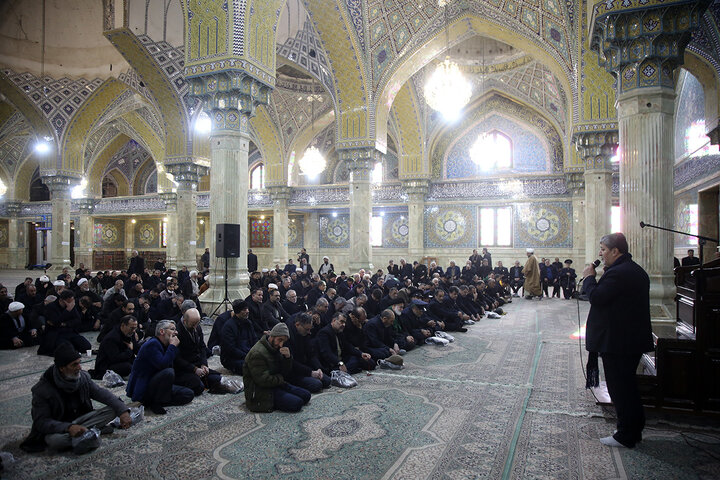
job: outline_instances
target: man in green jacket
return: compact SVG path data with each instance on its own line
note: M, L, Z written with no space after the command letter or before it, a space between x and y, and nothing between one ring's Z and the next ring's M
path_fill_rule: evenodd
M251 412L270 412L276 409L281 411L296 412L309 402L312 394L307 390L287 383L285 378L290 375L292 367L292 357L288 347L284 347L285 342L289 339L289 331L287 325L283 323L277 323L268 334L263 336L251 349L246 356L243 368L243 379L245 387L246 405Z

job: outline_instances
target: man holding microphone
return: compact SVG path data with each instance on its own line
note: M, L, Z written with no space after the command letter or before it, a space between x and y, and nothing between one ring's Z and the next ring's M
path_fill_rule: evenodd
M649 278L646 272L632 260L627 241L623 233L612 233L601 238L599 255L604 264L604 275L596 281L595 265L588 265L583 272L583 292L588 298L591 306L587 321L586 336L586 350L599 354L602 359L608 391L615 407L617 418L617 430L613 435L599 439L604 445L631 448L641 441L645 420L644 412L637 385L636 372L642 353L654 350L649 307Z

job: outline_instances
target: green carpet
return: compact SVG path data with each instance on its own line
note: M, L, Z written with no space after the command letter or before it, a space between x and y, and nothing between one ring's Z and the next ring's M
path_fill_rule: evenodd
M5 472L6 478L181 479L229 478L288 479L379 479L383 478L504 479L716 478L720 467L719 421L686 422L650 415L644 440L636 449L621 451L602 446L597 439L614 431L613 411L598 407L584 386L577 341L570 337L577 329L575 303L562 300L528 301L517 298L500 320L485 319L446 347L426 346L406 354L406 368L401 371L382 370L356 376L359 386L348 391L333 387L316 396L300 413L252 414L245 409L243 395L202 395L185 407L170 407L166 416L148 415L142 424L104 437L101 449L81 457L69 453L25 455L17 446L29 430L30 389L51 359L35 355L34 349L0 354L0 447L16 456L17 462ZM211 366L225 372L213 356ZM122 396L123 387L114 390Z

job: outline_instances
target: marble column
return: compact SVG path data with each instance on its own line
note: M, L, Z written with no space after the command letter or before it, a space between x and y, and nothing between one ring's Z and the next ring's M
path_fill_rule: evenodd
M612 174L611 159L617 149L618 133L615 129L611 131L599 131L582 133L575 136L575 141L578 152L585 163L584 183L585 205L585 220L584 224L585 234L584 250L585 254L585 263L591 263L598 257L599 243L601 237L611 232L612 180Z
M713 190L703 191L698 193L698 233L699 235L717 239L720 228L720 196L717 188ZM707 241L704 247L703 253L705 262L712 260L719 244Z
M370 175L375 163L380 160L380 155L377 150L370 148L343 150L340 153L342 161L347 161L350 172L349 186L350 190L350 239L349 268L352 273L356 272L362 268L369 271L373 271L372 258L372 250L370 242L370 224L372 213L372 196Z
M178 213L177 194L173 192L167 192L159 194L166 206L165 221L167 243L166 244L166 256L165 265L167 269L178 269L177 257L178 251Z
M572 218L573 244L573 255L576 262L577 262L576 269L583 264L586 254L585 255L586 228L585 224L586 214L585 189L585 180L583 172L571 172L566 175L566 184L568 189L572 196L572 209L573 213Z
M635 261L645 269L651 279L650 298L650 311L656 333L660 335L673 334L675 321L673 259L673 236L668 232L650 228L640 229L640 221L665 227L673 227L674 106L675 102L673 70L683 63L684 51L710 0L692 1L680 1L667 5L652 4L639 10L634 4L616 2L608 3L594 15L590 47L599 53L599 63L616 77L620 159L620 204L622 211L622 229L628 239L629 247Z
M72 234L70 226L71 220L70 216L71 208L71 188L79 183L79 179L65 176L51 176L42 178L43 182L47 185L51 195L52 209L52 230L50 250L48 260L52 265L50 271L60 271L65 267L70 267L70 235Z
M168 172L172 174L177 185L176 198L176 220L175 225L176 229L173 237L168 237L170 241L176 242L176 263L181 269L184 265L190 270L197 269L197 189L200 177L207 174L207 168L191 162L185 163L174 163L166 166Z
M403 181L403 188L408 196L408 225L409 229L408 236L408 258L420 260L424 255L424 219L425 197L428 191L429 183L428 179L415 179Z
M289 187L271 187L269 189L273 204L273 265L278 263L281 267L286 264L289 257L288 244L288 232L289 220L288 203L291 193Z
M18 217L22 208L22 202L10 202L6 203L6 210L9 216L8 223L8 264L9 268L14 269L24 268L27 263L27 247L25 241L25 228L24 223Z
M77 242L75 245L75 261L76 265L83 263L86 268L93 268L93 253L94 229L93 212L98 200L93 198L82 198L75 201L78 207L80 212L78 223L75 227Z

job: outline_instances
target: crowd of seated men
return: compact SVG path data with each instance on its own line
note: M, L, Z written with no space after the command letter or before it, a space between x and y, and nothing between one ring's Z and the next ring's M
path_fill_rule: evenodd
M316 273L303 249L296 263L251 272L249 297L232 302L231 309L217 316L206 345L200 323L203 316L197 295L207 286L200 271L155 269L130 274L126 271L91 272L80 265L73 278L67 268L53 281L45 274L34 280L30 277L16 287L13 297L0 285L2 348L19 348L38 344L38 354L54 356L56 368L43 376L43 387L66 388L66 382L77 378L76 356L93 348L82 332L99 331L95 367L88 372L91 379L100 379L110 370L127 379L127 396L160 415L168 405L183 405L204 392L227 393L221 373L209 368L207 358L217 353L224 368L244 378L246 403L250 411L299 411L313 394L329 387L334 370L351 374L365 370L402 368L402 354L425 345L445 345L454 339L448 332L462 332L485 316L497 318L522 284L522 267L505 268L500 261L494 269L486 248L481 254L474 251L462 269L452 260L447 268L402 260L376 272L336 273L329 257L324 257ZM69 433L71 437L86 431L84 419L76 407L49 423L46 418L32 429L42 445L43 436ZM563 272L549 263L548 286L559 283ZM45 436L45 445L67 447L67 442ZM122 408L114 403L111 410L117 413ZM58 422L62 423L66 429L58 432Z

